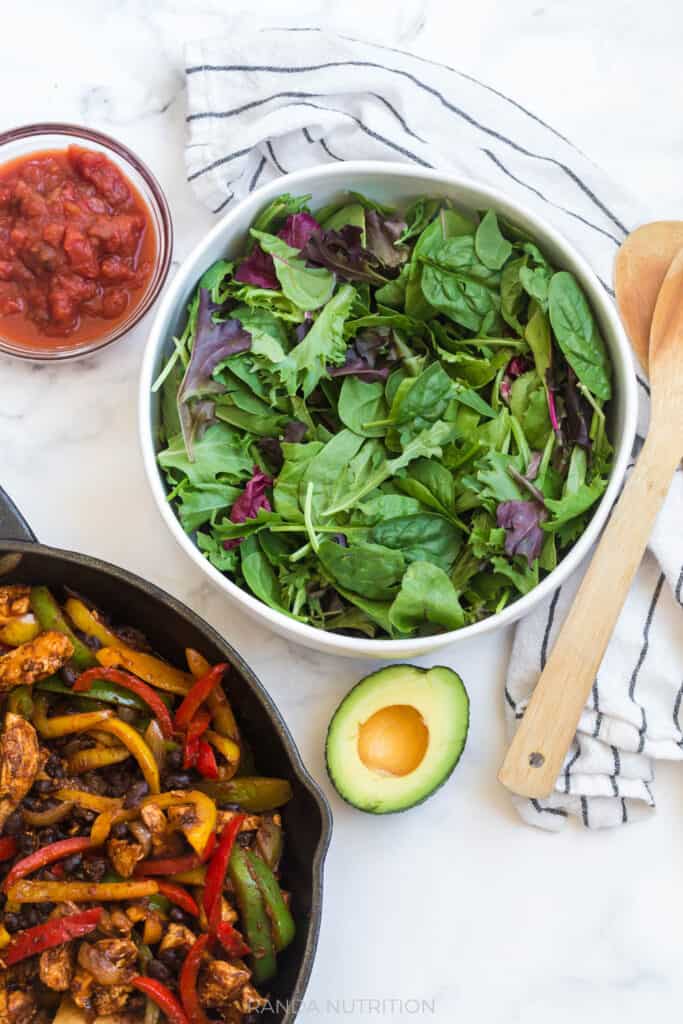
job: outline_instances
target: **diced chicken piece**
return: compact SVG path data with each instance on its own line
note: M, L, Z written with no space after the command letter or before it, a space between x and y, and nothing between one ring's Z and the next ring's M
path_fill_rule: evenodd
M8 712L5 717L5 727L0 740L0 830L10 815L31 789L40 765L40 750L35 728L21 716Z
M158 856L166 852L168 840L168 823L164 812L157 806L152 803L142 807L140 811L141 818L151 835L152 849L153 853Z
M61 1002L55 1018L53 1024L88 1024L88 1017L83 1009L75 1005L70 996L64 996Z
M244 832L257 830L262 823L262 819L260 815L252 814L247 814L241 826L240 832ZM225 825L234 818L236 814L241 812L229 810L218 810L216 832L220 834Z
M130 934L133 926L133 922L124 911L119 909L109 910L105 908L98 924L98 931L105 935L113 937L124 937Z
M40 634L35 640L23 644L0 657L0 691L9 690L19 685L30 685L55 673L66 663L73 653L73 644L69 638L57 631L48 631Z
M244 1014L248 1014L256 1012L267 1005L268 1001L265 997L261 996L257 990L250 984L246 984L242 989L238 997L235 1002L236 1007Z
M133 873L136 864L144 858L144 851L142 846L136 842L129 842L125 840L115 839L109 839L107 846L107 851L111 862L115 870L124 878L129 878Z
M165 935L161 941L158 952L162 953L167 950L186 947L187 949L195 942L195 936L191 930L182 924L170 923Z
M16 584L10 585L0 586L0 621L25 615L30 611L30 588L27 586Z
M92 1010L92 996L95 985L95 978L87 971L77 966L70 984L70 989L72 997L77 1006L87 1010Z
M129 986L116 985L107 987L95 986L92 999L93 1007L97 1015L102 1016L113 1015L124 1010L131 994L134 990Z
M8 1019L11 1024L32 1024L37 1019L38 1013L38 1008L32 993L20 990L16 990L8 993L8 1002L7 1006L8 1014Z
M200 978L199 987L200 1002L207 1008L220 1009L234 1000L251 978L250 971L244 967L234 965L223 960L214 960L208 963Z
M67 991L73 978L74 966L74 960L73 951L70 943L46 950L40 955L39 968L41 981L48 987L56 991Z
M134 969L137 959L137 948L131 939L108 938L93 943L83 942L78 951L78 965L92 975L97 985L108 986L116 986L125 985L135 973Z

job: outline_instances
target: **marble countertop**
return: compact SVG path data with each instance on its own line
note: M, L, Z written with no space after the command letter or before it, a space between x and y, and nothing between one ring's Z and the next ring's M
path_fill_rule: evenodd
M50 367L0 359L0 479L45 542L94 554L139 572L187 602L230 639L263 679L290 724L307 765L326 790L334 811L335 833L327 864L325 913L319 951L300 1020L409 1020L539 1024L601 1019L604 1024L664 1018L678 1006L682 915L683 777L670 766L660 766L656 788L660 810L646 822L611 833L588 834L575 827L553 836L522 826L494 777L504 749L501 686L512 635L503 633L444 652L440 658L463 674L472 698L470 744L453 778L430 802L408 813L378 820L345 806L331 790L323 765L323 737L330 715L345 691L369 669L367 663L325 657L270 636L226 604L170 539L148 491L136 440L136 391L146 328L145 324L105 353L72 365ZM334 16L321 0L261 0L259 13L361 32L459 67L515 97L561 130L662 217L683 217L679 161L683 156L683 120L671 116L671 97L681 95L683 8L672 0L638 4L622 0L518 0L513 6L490 0L467 5L415 0L348 0ZM224 32L250 17L245 0L66 0L5 5L0 40L0 128L38 120L72 120L111 132L139 152L159 177L171 203L176 232L175 260L181 260L213 220L195 200L185 180L182 154L185 109L182 50L187 39Z

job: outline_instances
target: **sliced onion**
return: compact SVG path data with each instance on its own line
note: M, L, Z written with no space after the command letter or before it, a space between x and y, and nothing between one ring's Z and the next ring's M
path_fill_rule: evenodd
M160 727L156 719L152 719L144 733L144 738L153 755L159 769L160 773L163 773L166 764L167 752L166 742Z

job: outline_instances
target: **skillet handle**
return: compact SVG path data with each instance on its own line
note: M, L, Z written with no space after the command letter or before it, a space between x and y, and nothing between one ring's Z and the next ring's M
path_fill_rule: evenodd
M31 542L36 542L37 538L27 522L7 493L0 486L0 542L4 540L13 540Z

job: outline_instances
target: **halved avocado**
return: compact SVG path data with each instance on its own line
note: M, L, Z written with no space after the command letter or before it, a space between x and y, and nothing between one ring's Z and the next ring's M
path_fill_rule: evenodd
M469 723L469 698L459 674L444 666L425 669L405 664L386 667L365 677L353 688L338 707L329 726L326 744L326 760L330 778L342 798L360 810L380 814L405 810L427 799L451 774L464 749Z

